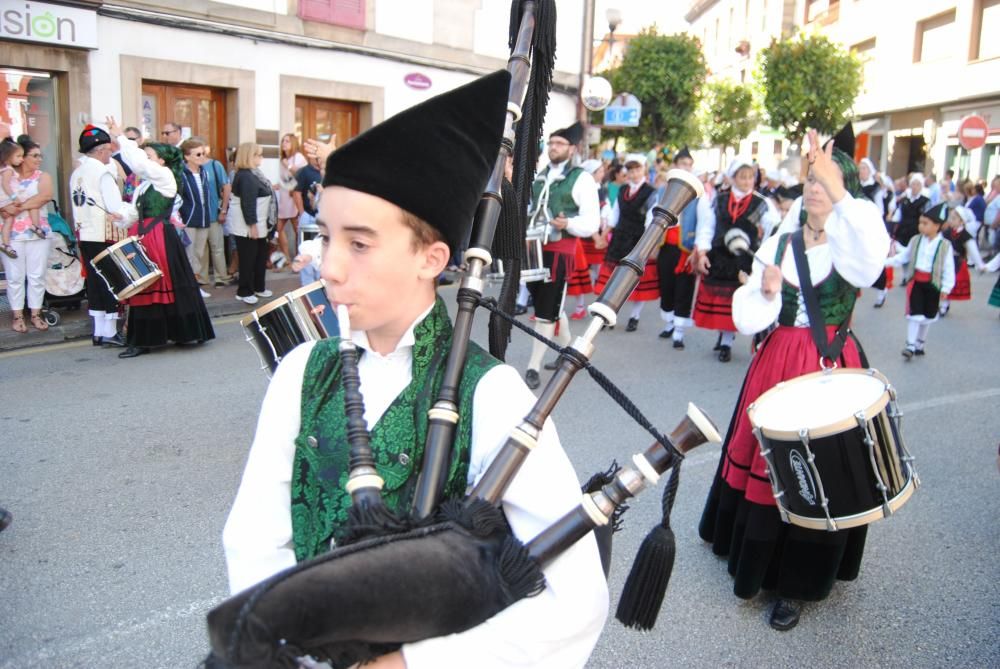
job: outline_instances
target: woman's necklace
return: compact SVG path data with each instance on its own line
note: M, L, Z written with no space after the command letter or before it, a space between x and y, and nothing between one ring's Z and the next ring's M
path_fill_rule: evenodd
M818 241L823 233L824 233L824 229L816 229L811 225L806 220L805 225L812 233L813 241Z

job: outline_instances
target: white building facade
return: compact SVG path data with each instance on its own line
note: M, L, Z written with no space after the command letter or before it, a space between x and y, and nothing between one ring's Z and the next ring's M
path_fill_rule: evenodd
M0 15L0 119L12 124L15 134L30 133L46 150L45 169L57 176L63 201L66 180L76 154L76 139L85 124L113 114L124 125L137 125L148 139L158 139L164 122L180 124L183 134L207 137L217 159L242 142L253 141L265 148L265 170L276 173L279 137L290 132L302 139L336 134L340 143L397 112L507 64L510 2L506 0L146 0L51 2L27 1ZM583 30L583 3L560 3L557 29L558 59L546 126L555 129L576 120ZM49 30L45 17L61 30Z

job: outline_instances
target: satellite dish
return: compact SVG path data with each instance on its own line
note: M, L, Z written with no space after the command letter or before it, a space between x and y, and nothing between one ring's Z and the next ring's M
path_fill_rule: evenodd
M600 111L606 108L612 100L613 94L611 84L606 78L599 77L590 77L585 83L581 91L581 99L584 106L591 111Z

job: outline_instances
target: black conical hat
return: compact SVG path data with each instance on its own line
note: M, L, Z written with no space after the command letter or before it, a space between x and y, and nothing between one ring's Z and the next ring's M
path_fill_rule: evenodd
M553 132L550 136L558 136L567 140L570 144L575 145L579 144L583 137L583 126L578 122L577 122L567 128L560 129Z
M355 137L331 154L327 160L323 186L341 186L379 197L422 219L441 232L454 254L468 238L474 214L498 155L504 126L510 78L506 70L493 73L404 110Z
M942 202L929 208L920 215L926 217L939 224L944 224L948 218L948 208L947 204Z
M834 147L844 152L849 157L853 160L855 151L855 138L852 123L848 122L832 139Z
M687 145L685 145L674 157L674 162L684 158L693 159L692 154L691 154Z

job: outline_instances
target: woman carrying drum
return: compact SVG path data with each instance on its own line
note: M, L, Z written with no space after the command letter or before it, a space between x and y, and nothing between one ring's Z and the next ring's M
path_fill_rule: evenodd
M170 145L157 143L146 144L144 149L125 136L114 118L108 117L107 122L109 133L118 143L128 163L142 180L133 197L134 208L129 209L126 220L117 225L129 225L129 235L139 235L150 258L163 271L163 277L146 290L128 299L127 349L118 355L122 358L131 358L148 352L151 347L164 345L171 341L178 344L200 343L214 338L214 332L199 287L179 236L170 223L178 188L183 162L180 150Z
M777 630L788 630L798 624L801 600L818 601L827 597L836 579L853 580L858 573L866 535L866 526L835 532L811 530L781 522L764 460L747 416L747 407L777 383L830 367L867 367L867 363L848 326L859 286L870 286L880 274L890 242L878 208L862 194L853 155L854 136L849 125L822 149L815 131L809 131L808 174L800 210L795 206L777 233L760 244L749 280L733 296L733 319L740 332L751 335L778 323L751 361L724 443L719 465L698 530L717 555L727 555L737 597L752 599L760 589L775 590L778 597L768 621ZM809 312L824 325L811 330ZM801 277L811 282L803 291Z

